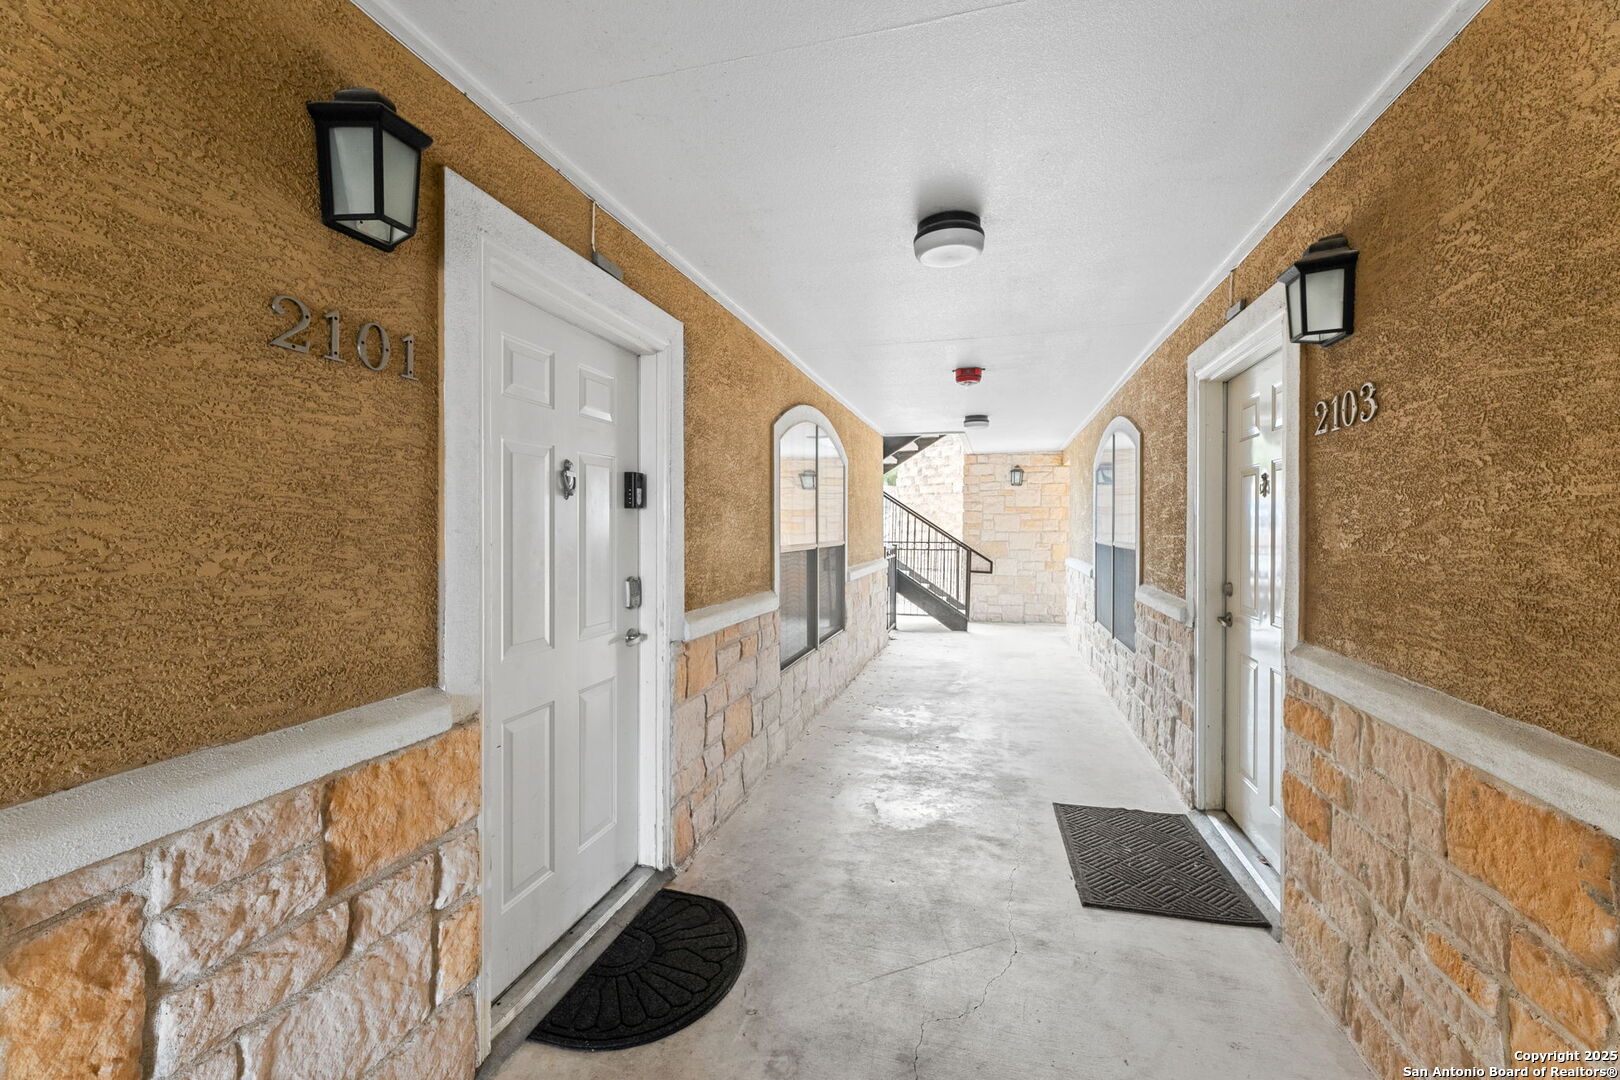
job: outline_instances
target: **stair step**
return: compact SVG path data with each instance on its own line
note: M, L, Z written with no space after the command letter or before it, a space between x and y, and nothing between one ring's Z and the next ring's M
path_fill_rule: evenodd
M911 570L903 564L898 564L899 571L907 576L913 582L954 606L965 609L961 601L939 586Z
M966 631L968 620L966 609L909 572L899 572L896 576L896 586L897 592L946 627L954 631Z

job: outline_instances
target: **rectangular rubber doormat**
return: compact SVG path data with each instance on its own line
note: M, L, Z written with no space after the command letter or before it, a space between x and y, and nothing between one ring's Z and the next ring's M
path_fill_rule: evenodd
M1266 927L1270 925L1185 815L1112 807L1053 804L1080 899L1085 905L1212 922Z

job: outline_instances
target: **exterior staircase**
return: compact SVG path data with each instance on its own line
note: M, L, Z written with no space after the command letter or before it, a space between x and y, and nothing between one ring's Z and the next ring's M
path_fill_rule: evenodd
M884 513L885 550L891 562L890 589L891 617L895 611L898 597L905 599L952 631L965 631L970 620L972 576L994 572L994 561L885 492Z
M898 436L885 436L883 443L884 458L883 469L886 474L938 441L945 436L936 434L932 435Z

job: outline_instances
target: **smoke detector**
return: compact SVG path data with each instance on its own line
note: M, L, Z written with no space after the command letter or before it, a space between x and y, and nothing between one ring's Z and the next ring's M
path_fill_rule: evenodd
M969 211L953 210L930 215L920 220L914 242L914 252L919 262L928 267L945 268L963 265L976 259L983 250L985 235L978 215Z
M960 385L976 385L982 380L984 368L975 366L958 367L954 373L955 381Z
M987 428L989 425L989 418L987 414L970 414L965 417L963 421L964 428Z

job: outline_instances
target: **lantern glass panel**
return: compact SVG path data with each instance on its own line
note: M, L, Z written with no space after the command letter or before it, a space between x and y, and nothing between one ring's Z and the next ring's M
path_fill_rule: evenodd
M393 222L409 224L415 220L420 151L410 146L385 129L381 134L383 161L383 214Z
M1346 269L1339 267L1304 274L1306 334L1312 336L1336 334L1344 327L1344 296Z
M329 129L329 141L332 178L332 212L337 216L374 214L376 197L374 151L374 129L371 125L359 126L334 126Z
M1302 323L1303 313L1301 304L1303 276L1296 274L1286 283L1287 302L1290 326L1290 340L1297 341L1301 338L1303 331Z

